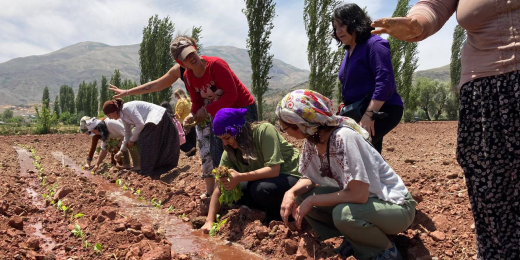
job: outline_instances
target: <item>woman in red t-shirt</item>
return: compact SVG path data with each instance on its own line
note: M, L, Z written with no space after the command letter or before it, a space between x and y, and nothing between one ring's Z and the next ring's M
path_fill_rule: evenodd
M171 54L179 64L187 69L184 73L184 79L192 101L191 113L185 118L184 123L189 124L194 121L198 123L209 117L210 121L221 108L245 108L247 111L245 118L247 122L254 122L258 120L257 109L254 97L238 78L225 61L217 57L199 56L193 43L185 36L176 37L170 46ZM222 141L211 133L210 139L210 149L214 167L218 167L223 151Z

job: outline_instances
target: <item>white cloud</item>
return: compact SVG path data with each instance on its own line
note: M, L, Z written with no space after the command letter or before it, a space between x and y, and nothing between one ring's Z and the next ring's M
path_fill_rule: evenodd
M157 13L161 19L168 16L175 25L176 31L180 33L191 30L192 26L202 26L203 30L201 43L205 46L218 45L229 45L245 49L248 29L245 15L241 12L245 5L243 0L199 0L195 1L165 0L99 0L81 1L49 0L45 1L35 0L14 1L0 0L2 8L0 8L0 22L2 29L0 36L0 63L18 57L44 54L82 41L94 41L112 45L122 45L135 44L141 41L143 27L147 25L149 18ZM307 39L303 22L303 0L277 0L276 16L271 37L273 43L271 52L275 57L299 68L308 69L307 56ZM446 27L437 34L419 45L421 69L445 65L449 62L449 49L451 45L451 34L454 23L449 21ZM390 16L397 0L355 0L350 2L354 2L362 7L366 6L372 19ZM430 51L438 48L436 52Z

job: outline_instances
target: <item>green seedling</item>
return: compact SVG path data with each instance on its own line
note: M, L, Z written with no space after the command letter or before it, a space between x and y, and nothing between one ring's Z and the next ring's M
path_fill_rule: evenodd
M102 245L100 243L96 243L93 248L95 252L96 251L97 253L101 253L102 251Z
M45 186L47 177L43 177L42 179L41 186L44 187Z
M158 199L154 198L151 200L151 204L157 208L163 207L162 206L162 201L160 200L156 200Z
M183 214L178 216L179 219L181 219L187 216L186 215L184 212Z
M128 187L125 185L123 185L123 190L128 190Z
M241 198L243 194L240 188L240 185L236 185L233 189L229 190L229 191L225 189L221 181L222 178L227 178L228 182L230 179L231 175L229 172L228 168L224 166L220 166L212 170L212 172L217 180L221 191L221 195L219 198L219 203L222 204L226 204L230 206Z
M136 195L140 195L141 194L141 190L139 189L133 193Z
M77 219L82 217L85 215L83 213L79 213L74 215L74 219Z
M70 206L68 206L62 205L61 208L61 210L65 213L69 211L70 210Z
M56 203L57 209L59 209L63 206L63 202L60 200L58 200L57 205Z
M122 181L121 179L117 179L116 182L116 184L117 186L121 186L123 182Z
M82 238L83 238L84 235L82 230L81 229L81 228L78 223L75 223L74 225L74 229L71 231L75 237Z
M220 229L222 225L226 223L227 221L227 219L221 220L219 219L220 215L218 213L216 216L216 220L213 224L209 232L209 235L213 237L214 236L217 234Z
M90 174L95 175L95 172L93 171L90 172L92 173Z
M83 240L82 243L85 249L86 248L87 248L91 246L87 240Z
M174 212L175 208L174 210L173 205L170 205L168 209L167 208L167 212L171 212L173 210Z

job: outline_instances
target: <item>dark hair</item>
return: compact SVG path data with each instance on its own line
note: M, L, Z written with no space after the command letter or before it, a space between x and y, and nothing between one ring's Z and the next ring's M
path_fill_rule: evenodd
M173 109L169 102L165 101L163 101L160 105L166 109L166 113L172 118L175 118L175 113L174 115Z
M115 101L115 103L117 107L117 112L120 112L123 108L124 100L120 98L116 98Z
M251 122L246 122L241 128L239 134L234 137L239 149L242 153L242 159L248 163L251 160L257 160L258 158L256 152L256 147L255 143L253 139L253 129L262 122L249 123ZM228 145L224 145L224 150L227 151L228 156L233 160L238 161L239 158L236 158L236 154L234 148Z
M322 125L318 126L317 130L314 135L310 135L302 131L302 133L306 139L310 142L314 144L318 144L321 143L321 132L324 131L329 131L332 129L336 128L336 126L335 126ZM299 127L295 124L288 123L279 118L279 121L283 122L288 127L295 130Z
M334 11L332 16L331 23L335 20L347 26L347 32L352 35L355 35L355 39L356 45L365 42L370 37L371 33L374 29L371 25L372 21L368 14L356 4L352 3L347 3L337 7ZM333 38L338 42L338 46L341 46L341 40L337 37L336 33L336 29L333 29ZM347 50L351 46L346 46L345 46Z
M96 129L100 132L101 140L104 141L108 140L109 133L108 129L106 125L106 123L104 120L100 122L95 128Z

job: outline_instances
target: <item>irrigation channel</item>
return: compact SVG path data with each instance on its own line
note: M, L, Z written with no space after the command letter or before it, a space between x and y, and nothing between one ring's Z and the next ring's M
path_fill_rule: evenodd
M88 170L83 170L69 157L61 152L52 152L53 157L65 167L69 167L74 170L77 174L86 177L90 181L106 192L106 197L113 202L119 205L118 209L121 214L138 219L144 225L153 225L163 232L172 245L171 249L178 253L183 254L195 253L203 259L264 259L238 245L233 243L211 238L197 230L193 230L188 224L183 222L176 216L172 214L167 214L148 203L139 200L130 191L125 191L99 176L91 174ZM32 161L31 153L19 147L15 147L17 152L21 170L21 176L27 176L27 171L35 171ZM42 223L38 222L32 227L37 231L28 235L37 237L43 240L42 248L46 252L51 252L55 244L51 238L41 233ZM27 187L26 192L31 196L33 205L40 209L45 207L45 203L40 195L31 187ZM30 183L33 188L38 185L34 183Z

